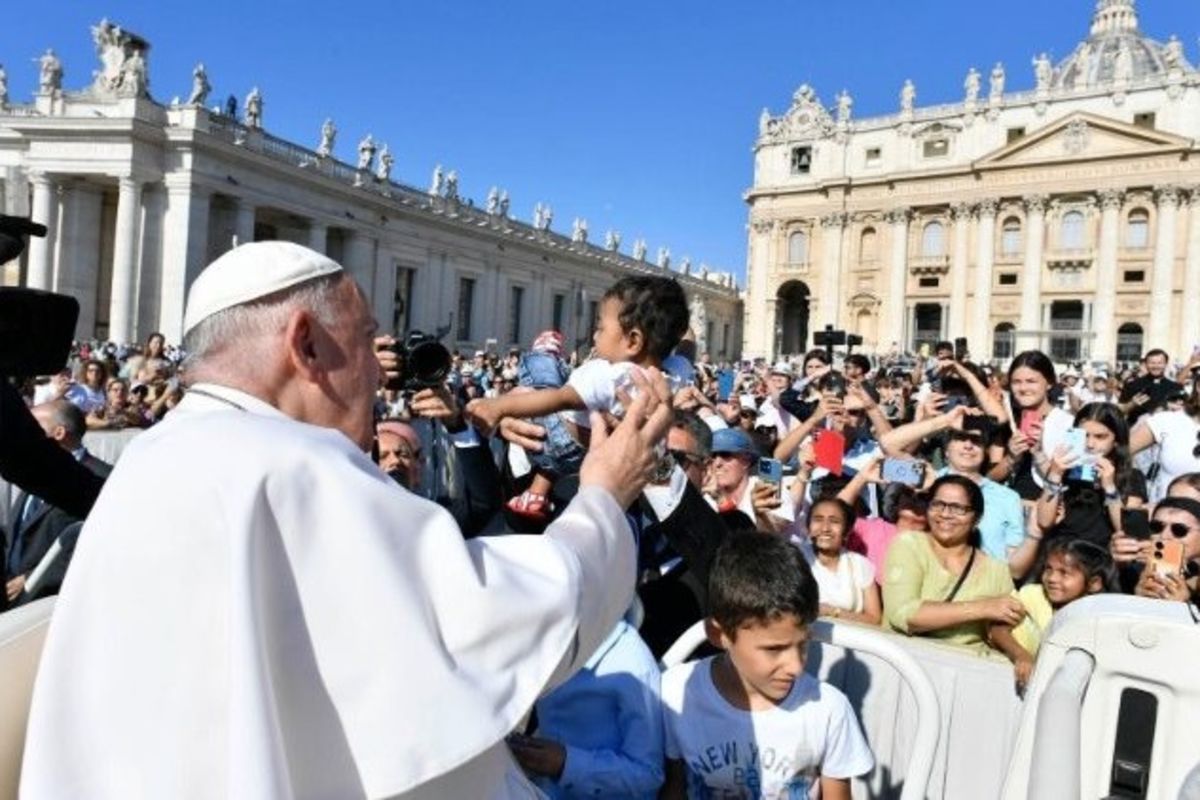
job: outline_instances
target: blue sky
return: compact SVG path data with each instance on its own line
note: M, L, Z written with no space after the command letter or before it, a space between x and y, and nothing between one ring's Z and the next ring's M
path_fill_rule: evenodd
M51 45L64 61L66 88L86 86L97 64L88 29L103 15L150 40L151 93L162 102L188 93L192 66L203 60L218 99L261 86L267 130L315 148L323 118L332 117L339 128L338 155L352 161L356 142L368 132L391 145L398 179L425 187L436 162L459 171L461 191L481 202L493 183L509 189L514 215L528 220L538 200L553 206L556 230L569 231L573 216L586 216L594 240L610 227L622 231L626 253L637 236L646 238L651 254L666 244L677 262L684 256L744 274L746 209L741 198L751 179L751 148L762 106L780 114L801 82L811 83L827 105L844 86L854 95L856 117L893 112L904 77L915 79L919 105L958 100L969 66L986 73L998 59L1008 65L1010 90L1032 86L1031 57L1043 48L1057 58L1067 55L1088 30L1092 0L1012 0L989 4L922 0L695 2L554 2L543 0L343 3L303 1L47 2L31 13L9 14L0 29L0 54L14 99L27 100L36 84L35 56ZM1195 63L1200 19L1195 0L1141 0L1142 29L1161 41L1177 32Z

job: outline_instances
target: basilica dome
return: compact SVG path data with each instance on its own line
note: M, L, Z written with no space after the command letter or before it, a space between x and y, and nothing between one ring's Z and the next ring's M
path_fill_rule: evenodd
M1183 53L1182 44L1174 37L1167 43L1158 42L1141 33L1133 0L1098 0L1089 35L1072 54L1055 67L1053 85L1058 88L1075 89L1113 83L1122 80L1132 84L1156 77L1166 77L1172 69L1192 70Z

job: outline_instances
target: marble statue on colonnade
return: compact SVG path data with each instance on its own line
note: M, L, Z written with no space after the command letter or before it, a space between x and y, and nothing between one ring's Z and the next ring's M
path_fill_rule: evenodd
M459 181L457 171L452 169L447 174L445 180L445 198L456 201L459 197Z
M588 224L586 219L576 217L573 223L572 232L572 241L576 243L586 243L588 238Z
M1037 92L1045 92L1049 91L1053 75L1053 67L1047 53L1043 53L1033 59L1033 65L1035 70L1036 88Z
M670 268L670 250L664 246L660 246L658 251L656 263L658 267L665 270Z
M61 91L63 74L62 64L52 49L48 48L44 54L38 59L39 67L39 93L44 95L51 94Z
M1002 63L997 62L991 73L990 80L990 100L997 101L1001 99L1005 90L1006 76L1005 68Z
M900 99L901 113L907 115L911 115L913 111L916 98L916 91L914 83L911 79L906 79L900 94Z
M977 69L971 67L964 82L965 102L970 105L974 105L977 101L981 90L981 76Z
M357 169L361 171L370 171L373 166L377 148L372 136L369 132L360 142L358 146L358 156Z
M211 85L208 79L206 69L203 63L199 63L193 70L193 84L192 89L187 101L187 105L197 105L204 106L211 90Z
M646 242L640 238L635 241L633 248L633 259L640 261L645 261L647 250Z
M605 249L611 252L615 252L619 251L621 239L620 233L612 230L607 230L605 237Z
M501 194L499 202L500 216L504 218L508 218L510 211L510 199L507 190L503 190Z
M8 84L7 73L2 64L0 64L0 108L4 107L8 105Z
M263 100L259 88L255 85L247 97L244 104L245 112L244 123L248 128L255 129L262 129L262 123Z
M334 148L337 130L331 118L326 118L321 128L321 138L316 152L319 157L323 158L327 158L332 155Z
M837 116L836 120L838 124L845 124L849 122L851 118L853 103L853 99L847 90L844 89L837 97Z
M441 196L444 185L444 177L442 165L437 164L432 175L429 193L434 196Z
M391 174L394 164L394 158L390 151L388 144L385 143L380 152L378 166L376 173L376 178L382 182L390 182Z

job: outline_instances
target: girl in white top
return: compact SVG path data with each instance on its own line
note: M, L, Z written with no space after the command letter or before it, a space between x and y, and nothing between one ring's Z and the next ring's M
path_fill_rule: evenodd
M1011 434L1007 446L994 445L988 459L994 466L986 476L997 482L1005 483L1018 492L1027 506L1032 507L1041 495L1044 474L1049 460L1074 424L1074 416L1051 403L1050 390L1058 382L1053 364L1044 353L1035 350L1022 352L1013 360L1009 370L1009 390L1011 402Z
M807 516L807 525L811 549L803 548L819 588L820 615L876 625L880 624L882 616L882 603L873 565L864 556L845 550L845 543L855 521L855 512L846 502L836 497L820 498L810 507Z

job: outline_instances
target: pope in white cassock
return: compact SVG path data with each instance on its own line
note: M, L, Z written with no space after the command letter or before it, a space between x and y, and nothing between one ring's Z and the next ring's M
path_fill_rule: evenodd
M634 543L623 510L639 493L653 462L652 445L670 426L665 384L657 374L611 435L596 427L577 498L543 537L513 536L464 541L448 512L401 489L364 454L373 436L372 404L381 371L373 347L376 326L363 294L337 263L297 244L267 242L242 245L219 258L195 280L184 319L189 393L165 421L130 443L88 519L53 616L34 692L21 785L22 798L474 798L539 796L512 761L503 741L539 696L583 664L630 604L634 581Z

